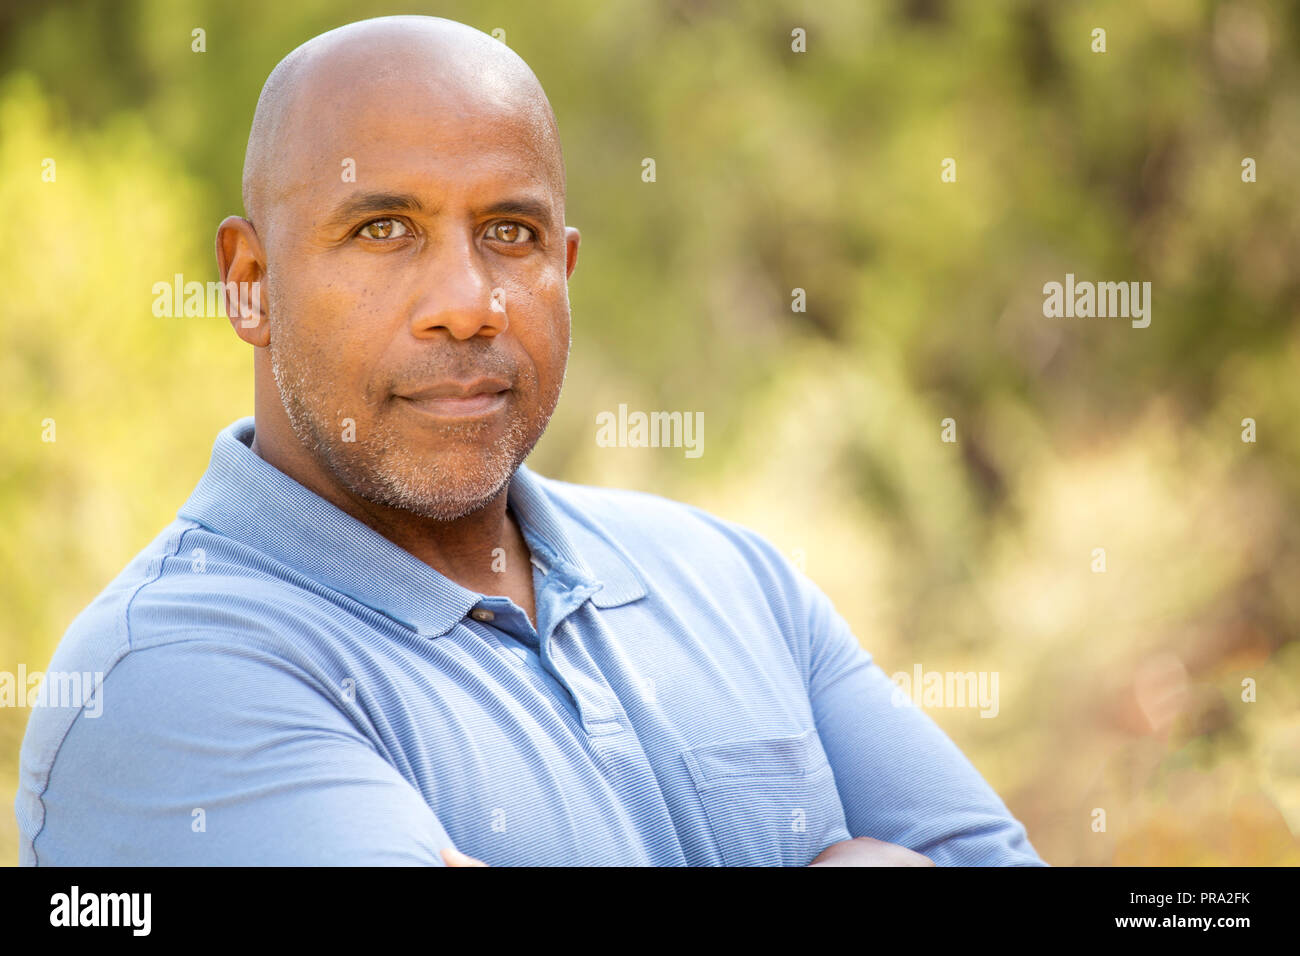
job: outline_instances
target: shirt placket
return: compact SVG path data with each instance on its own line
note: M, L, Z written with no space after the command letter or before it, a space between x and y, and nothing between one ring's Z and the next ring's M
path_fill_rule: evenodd
M586 667L574 666L556 643L577 639L566 621L599 587L578 578L561 567L550 571L535 555L531 561L541 574L535 576L535 605L540 632L533 627L526 614L509 597L485 595L469 612L470 618L492 627L504 638L503 647L532 671L547 690L573 717L588 737L595 738L622 733L628 721L616 696L598 673L591 673L591 660L583 656Z

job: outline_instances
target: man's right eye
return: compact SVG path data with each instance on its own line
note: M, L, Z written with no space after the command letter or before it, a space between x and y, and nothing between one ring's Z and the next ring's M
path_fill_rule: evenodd
M359 229L357 234L364 238L379 240L393 239L404 237L409 231L405 223L400 220L391 218L380 218L366 223Z

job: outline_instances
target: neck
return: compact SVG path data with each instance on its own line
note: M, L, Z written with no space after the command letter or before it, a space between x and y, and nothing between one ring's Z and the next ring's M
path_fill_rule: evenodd
M297 439L277 396L272 410L259 401L255 409L255 430L251 450L277 469L432 567L435 571L466 588L484 593L500 593L501 575L494 572L494 559L504 552L513 567L529 567L529 551L519 527L507 507L509 482L479 509L460 518L446 521L428 518L362 498L341 485Z

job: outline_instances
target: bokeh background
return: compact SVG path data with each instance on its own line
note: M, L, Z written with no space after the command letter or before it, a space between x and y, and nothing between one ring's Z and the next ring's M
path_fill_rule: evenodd
M214 229L239 203L241 159L260 83L282 55L314 34L365 16L428 12L494 30L536 70L557 112L568 170L568 219L584 236L571 286L575 338L564 396L531 466L567 480L637 488L698 504L768 535L829 593L884 671L998 671L1000 711L929 709L1003 797L1051 864L1295 864L1300 861L1300 209L1300 10L1292 3L1129 0L1118 2L645 2L451 3L56 1L0 8L0 273L6 314L0 325L0 555L0 670L43 669L69 622L170 519L204 470L216 431L252 410L251 355L222 317L155 318L154 282L215 279ZM1152 321L1044 318L1042 285L1070 273L1087 280L1152 282ZM594 415L618 407L705 412L704 451L597 447ZM25 708L0 708L0 862L17 862L13 799ZM956 159L957 182L941 182L941 161ZM806 30L807 53L791 51L793 28ZM1257 183L1242 182L1243 158L1257 161ZM941 442L941 419L952 417L958 441ZM643 158L656 159L657 181L642 182ZM806 290L807 311L792 311L792 289ZM1107 30L1106 53L1091 50L1096 27ZM1257 442L1242 442L1245 417L1256 420ZM56 159L56 182L42 181L43 159ZM192 51L193 29L205 30L206 52Z

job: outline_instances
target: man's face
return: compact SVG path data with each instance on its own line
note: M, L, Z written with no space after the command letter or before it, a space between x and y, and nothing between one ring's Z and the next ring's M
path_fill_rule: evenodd
M271 365L288 418L299 441L342 486L361 498L435 519L452 520L476 510L500 491L543 433L561 391L571 338L566 278L576 257L577 232L564 227L559 173L539 146L536 114L524 108L473 96L452 86L413 89L361 84L347 74L316 85L309 117L298 111L279 196L257 228L266 246Z

